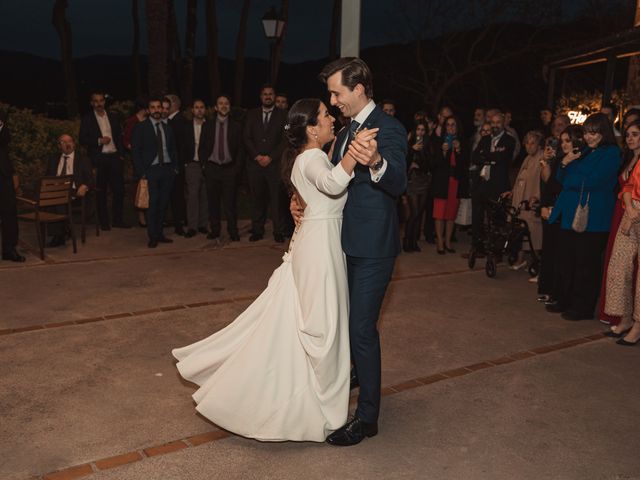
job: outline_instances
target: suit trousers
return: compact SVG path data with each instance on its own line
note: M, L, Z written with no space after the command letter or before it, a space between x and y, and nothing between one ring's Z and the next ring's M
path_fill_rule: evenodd
M17 209L15 191L12 177L6 178L0 177L0 233L2 240L2 253L8 254L14 250L18 242L18 230Z
M542 255L538 286L538 294L543 295L549 295L553 298L557 298L559 287L559 259L557 255L558 245L558 238L560 231L560 224L557 222L553 224L548 224L546 220L542 220Z
M372 423L377 421L380 408L381 374L381 354L379 336L377 324L386 289L390 281L395 262L395 257L377 258L364 258L347 256L347 271L350 303L349 324L350 343L352 359L360 386L356 416L366 422Z
M175 176L175 178L170 195L170 201L172 217L174 228L179 228L184 226L187 217L185 195L185 171L181 169Z
M185 167L185 180L186 194L187 216L187 225L190 230L196 230L199 228L206 228L209 218L207 192L204 173L200 162L190 162Z
M210 226L213 235L219 235L221 230L222 211L223 209L227 223L227 232L231 235L238 235L237 218L237 199L238 181L237 166L235 163L224 165L219 165L208 161L205 167L206 187L208 203Z
M96 185L98 189L98 199L97 206L99 223L104 226L109 226L111 222L109 218L107 203L107 191L111 189L112 199L112 218L114 223L123 223L124 181L124 162L116 152L111 154L100 154L95 158L96 174Z
M171 165L153 165L147 170L146 177L148 181L149 199L149 207L147 211L147 229L149 239L156 241L163 237L163 228L164 216L171 194L175 173Z
M592 316L594 312L601 286L602 264L602 257L606 247L609 232L588 232L578 233L572 230L560 229L558 241L559 292L557 301L568 310L584 316Z
M279 165L273 162L265 167L260 166L254 159L248 159L247 171L251 200L252 222L252 233L260 235L264 235L265 224L267 216L267 207L269 207L270 215L273 222L273 231L274 235L284 235L283 229L284 225L282 210L281 182Z

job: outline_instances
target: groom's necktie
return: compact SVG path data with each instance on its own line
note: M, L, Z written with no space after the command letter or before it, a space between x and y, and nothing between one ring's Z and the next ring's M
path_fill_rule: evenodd
M342 152L341 159L345 155L348 150L349 145L353 139L356 135L356 133L360 125L360 123L354 120L352 120L349 126L348 131L348 135L343 149Z

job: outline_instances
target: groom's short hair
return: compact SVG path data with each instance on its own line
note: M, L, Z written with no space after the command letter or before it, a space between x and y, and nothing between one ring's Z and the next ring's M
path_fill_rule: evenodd
M355 57L344 57L336 60L328 64L324 67L319 75L319 79L326 84L328 78L338 72L342 72L342 84L352 90L359 84L363 85L367 98L373 98L373 90L372 75L371 71L365 62L359 58Z

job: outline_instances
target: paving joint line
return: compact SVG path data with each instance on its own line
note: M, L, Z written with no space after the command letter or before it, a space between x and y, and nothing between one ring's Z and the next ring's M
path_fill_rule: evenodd
M109 470L158 456L162 456L182 450L194 448L204 444L213 443L236 435L224 430L219 429L189 436L168 442L131 451L126 453L84 463L34 477L39 480L70 480L84 478L101 471ZM420 377L382 388L381 393L383 397L396 394L474 373L488 368L492 368L538 356L552 353L590 343L606 338L603 333L597 333L554 344L534 348L506 355L502 357L448 370L432 374L425 377ZM357 396L350 396L350 404L355 403Z
M216 305L239 303L256 299L259 295L245 295L209 301L163 306L147 309L128 312L123 312L79 319L33 325L22 327L0 329L0 337L39 330L47 330L66 327L126 318L143 316L156 313L163 313L181 310L189 310ZM466 269L462 270L443 272L433 272L408 276L400 276L392 278L391 283L402 281L436 277L474 272Z

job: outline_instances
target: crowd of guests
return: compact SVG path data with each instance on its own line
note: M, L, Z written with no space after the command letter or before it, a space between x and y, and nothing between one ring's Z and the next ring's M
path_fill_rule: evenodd
M511 111L477 108L473 114L471 134L465 133L461 119L448 107L442 107L434 117L420 110L408 132L407 189L397 205L404 222L403 250L408 253L421 251L420 238L434 245L438 255L454 254L456 236L469 232L474 257L485 255L487 205L492 201L510 201L527 225L531 240L530 246L541 258L539 274L529 279L538 286L538 298L550 313L560 313L567 321L597 318L612 325L607 335L619 337L619 343L630 346L640 340L640 287L635 284L640 237L640 171L636 166L640 151L640 110L632 108L622 118L620 131L614 129L615 107L607 105L580 125L572 125L568 117L542 109L539 125L521 137L511 125ZM260 106L246 112L242 122L231 115L231 99L226 95L217 96L209 116L206 104L198 98L184 108L176 94L138 100L131 116L122 124L105 108L106 94L97 90L90 95L91 110L82 118L77 138L83 149L78 151L72 131L58 137L59 153L47 160L46 175L72 175L74 201L79 201L92 191L96 196L96 217L102 230L132 227L124 221L126 161L132 163L134 184L144 180L148 189L148 208L138 211L138 224L146 229L149 249L173 240L164 234L168 211L175 234L189 238L201 234L212 240L220 237L224 217L229 241L238 242L237 199L241 174L246 178L251 210L250 242L264 239L267 216L273 221L273 240L282 244L294 229L280 167L288 105L287 97L265 84L259 92ZM17 249L15 203L3 198L0 221L2 225L2 259L25 261ZM15 198L15 177L8 161L8 128L0 117L0 169L4 195ZM65 227L50 228L49 247L65 244ZM527 269L529 244L524 246L511 268L515 270ZM396 102L384 100L380 103L385 114L396 116Z

